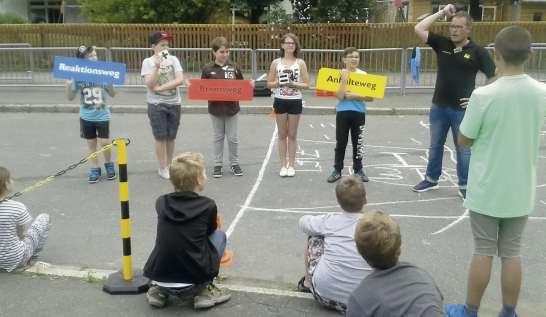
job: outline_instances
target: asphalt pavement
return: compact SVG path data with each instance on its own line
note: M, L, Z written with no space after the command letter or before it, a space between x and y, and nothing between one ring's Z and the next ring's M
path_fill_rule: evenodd
M246 172L242 178L227 173L220 179L209 178L204 193L216 200L225 230L230 234L228 248L234 252L234 263L221 271L221 283L235 292L230 302L205 312L197 312L177 301L164 310L150 309L143 296L114 296L103 293L100 277L121 267L122 244L119 234L119 207L116 182L104 180L91 186L86 181L88 166L78 167L52 182L20 197L33 213L46 212L51 213L53 224L48 243L38 260L51 264L42 272L53 276L31 273L16 274L0 273L0 316L98 316L158 316L180 314L215 316L328 316L337 314L322 309L308 296L295 292L297 279L303 274L302 253L305 238L297 229L297 221L301 215L340 211L331 185L325 181L331 171L335 142L335 117L332 110L335 102L330 98L307 96L307 111L302 117L299 127L296 178L279 178L275 123L266 113L272 99L264 97L244 106L247 110L239 120L241 165ZM405 96L389 95L384 99L373 103L374 108L407 109L407 116L395 111L367 117L364 164L371 181L367 185L369 203L366 209L381 209L390 213L401 224L403 239L402 260L412 262L430 272L440 287L446 303L461 302L465 297L466 272L472 249L470 227L457 194L456 177L452 140L448 139L444 160L444 170L438 191L416 194L408 188L420 180L426 167L428 139L428 119L425 113L431 98L430 93ZM77 161L85 154L86 146L78 135L77 106L63 100L62 92L48 87L0 88L0 154L0 164L12 171L16 190L20 190ZM128 156L133 262L135 268L141 268L154 244L156 225L154 201L157 196L172 190L170 184L158 177L149 124L143 109L143 90L121 90L111 104L119 109L112 117L112 137L129 137ZM544 316L546 297L544 286L546 251L541 244L546 216L546 203L542 199L546 186L546 171L540 169L536 209L523 237L524 283L518 308L520 316ZM176 151L198 151L203 153L209 166L212 161L212 130L205 103L186 104L176 145ZM500 306L499 265L495 263L491 283L486 293L480 316L495 316ZM350 160L346 158L344 174L352 173ZM541 146L541 164L546 157L546 147ZM67 278L60 275L79 276L84 278Z

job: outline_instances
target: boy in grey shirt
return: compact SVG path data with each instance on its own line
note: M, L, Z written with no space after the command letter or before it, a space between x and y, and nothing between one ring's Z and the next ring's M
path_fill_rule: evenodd
M147 109L153 136L155 140L155 151L159 165L158 173L161 178L169 179L169 165L173 158L176 137L178 132L180 121L181 102L177 87L182 85L184 81L183 72L180 62L176 56L168 54L169 42L174 38L171 34L162 31L158 31L151 34L149 39L154 55L143 60L141 71L141 75L147 88Z
M344 211L340 213L334 213L318 216L304 215L299 221L299 229L309 236L308 245L305 256L306 274L300 281L298 285L298 290L312 292L316 300L324 307L342 312L345 312L349 295L355 289L365 276L370 273L371 269L358 253L353 237L356 224L362 215L362 209L366 201L366 194L363 182L354 175L342 178L336 187L336 194L338 202Z
M397 262L400 254L401 238L400 229L397 223L388 215L380 211L372 211L366 213L356 226L354 237L358 251L367 262L375 270L367 276L349 297L346 317L353 317L436 317L443 316L442 305L443 297L431 276L425 271L408 263Z

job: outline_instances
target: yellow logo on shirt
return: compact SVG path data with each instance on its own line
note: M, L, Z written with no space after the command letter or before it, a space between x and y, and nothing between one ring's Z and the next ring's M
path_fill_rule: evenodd
M465 53L464 56L465 59L470 59L471 56L469 55L471 54Z

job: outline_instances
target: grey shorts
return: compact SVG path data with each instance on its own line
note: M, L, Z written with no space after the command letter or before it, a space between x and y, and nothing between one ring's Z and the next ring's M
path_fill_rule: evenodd
M528 220L528 216L512 218L497 218L470 211L470 219L474 240L475 249L474 254L478 255L493 256L497 255L502 258L511 257L519 257L520 253L522 234Z
M156 140L173 140L176 138L180 122L180 118L181 106L178 104L174 105L161 103L157 104L148 104L148 115L153 135Z

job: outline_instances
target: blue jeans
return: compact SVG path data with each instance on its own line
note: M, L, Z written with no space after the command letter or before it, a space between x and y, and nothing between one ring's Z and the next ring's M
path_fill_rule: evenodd
M216 249L219 255L220 260L221 259L224 253L226 247L227 241L227 237L224 231L218 230L218 229L212 233L209 237L209 239L212 243Z
M457 156L457 163L456 167L459 187L466 188L470 156L470 148L463 147L459 147L457 140L460 124L464 116L465 111L455 109L448 106L441 107L436 105L432 105L429 116L430 128L430 139L429 156L426 174L426 179L431 182L437 183L442 171L442 163L445 143L449 129L451 128Z

